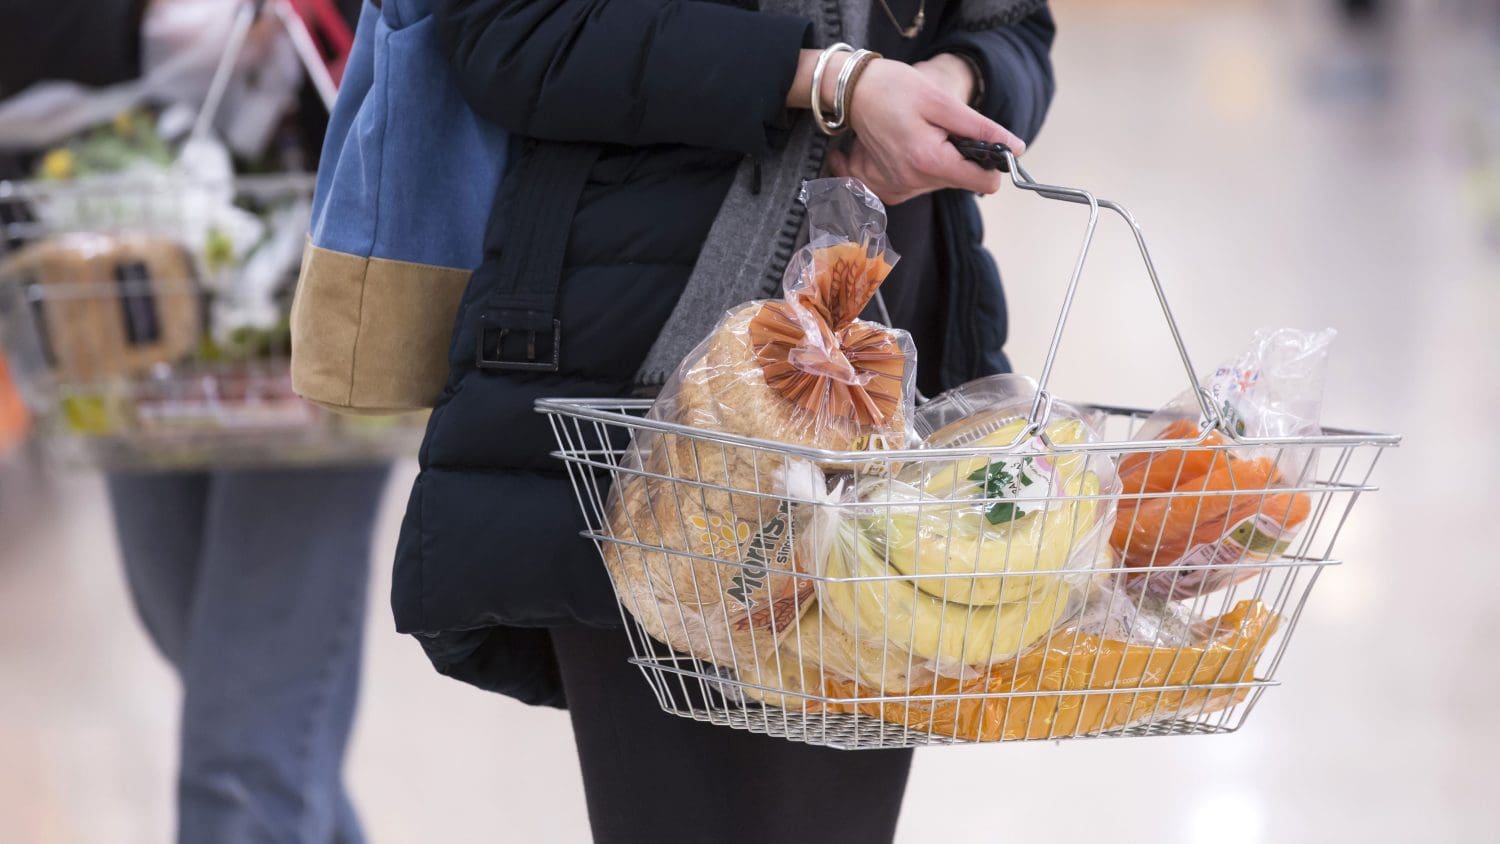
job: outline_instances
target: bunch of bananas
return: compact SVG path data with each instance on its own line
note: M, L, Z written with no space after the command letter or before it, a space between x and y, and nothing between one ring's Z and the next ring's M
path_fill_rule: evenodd
M1074 558L1086 566L1095 556L1089 538L1100 521L1100 478L1082 453L1060 454L1039 451L992 458L980 456L955 460L933 469L930 464L912 463L893 476L863 483L857 494L871 514L843 522L825 559L822 604L847 629L859 629L861 638L882 636L891 646L944 665L984 665L1017 656L1061 621L1069 605L1070 577L1058 573ZM1052 443L1061 445L1083 442L1090 433L1079 420L1054 421L1046 430ZM1028 423L1018 418L971 444L983 447L1005 447L1014 441Z

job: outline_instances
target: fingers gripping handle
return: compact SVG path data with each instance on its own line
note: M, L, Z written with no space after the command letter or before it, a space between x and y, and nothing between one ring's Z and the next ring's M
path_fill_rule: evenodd
M1012 172L1011 164L1015 159L1010 150L1003 144L986 142L968 138L950 137L950 142L964 158L975 163L988 170L996 170L1007 173Z

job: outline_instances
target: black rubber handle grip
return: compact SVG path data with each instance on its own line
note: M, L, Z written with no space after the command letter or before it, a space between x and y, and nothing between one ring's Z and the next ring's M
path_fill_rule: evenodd
M998 143L991 143L967 138L949 137L950 142L965 158L978 164L986 169L1009 172L1006 155L1009 151L1005 145Z

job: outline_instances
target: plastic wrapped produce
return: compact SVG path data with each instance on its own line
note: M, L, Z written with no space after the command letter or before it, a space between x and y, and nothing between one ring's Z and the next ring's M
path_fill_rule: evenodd
M732 310L685 360L653 406L649 417L714 432L841 451L905 442L911 417L915 355L908 334L856 319L897 259L884 243L885 215L879 200L852 179L809 181L803 191L812 238L790 263L784 281L786 299L748 303ZM753 665L773 651L812 597L812 581L787 572L813 572L816 553L806 526L828 486L816 465L769 450L683 435L642 431L636 436L611 493L607 514L612 538L604 553L620 599L652 636L678 650L725 666Z
M813 602L806 613L794 623L794 628L774 651L766 652L755 664L740 667L740 681L755 685L743 688L746 697L786 708L811 712L822 711L821 703L813 698L823 695L824 681L855 678L863 688L876 690L879 694L900 694L909 689L931 684L936 677L924 661L890 646L883 640L864 635L858 638L845 631ZM785 696L753 687L762 686L789 692Z
M857 581L836 580L823 583L823 598L829 612L837 616L841 625L855 628L860 636L876 637L935 662L951 673L1013 657L1042 636L1064 615L1067 605L1067 592L1056 578L1040 578L1017 600L985 606L946 601L920 589L909 579L882 580L892 573L866 534L855 530L841 533L824 571L831 578L871 578Z
M1199 622L1185 621L1164 602L1135 603L1134 598L1106 587L1089 596L1089 606L1108 608L1089 614L1018 659L993 666L984 676L966 682L945 677L913 689L911 694L938 696L898 702L828 705L828 711L856 711L935 735L982 742L1067 737L1097 733L1175 717L1193 717L1222 710L1244 699L1249 689L1234 686L1252 681L1255 663L1279 624L1278 618L1259 601L1242 601L1224 616ZM826 680L823 691L828 697L849 698L876 694L852 680ZM1211 683L1216 688L1158 691L1150 689Z
M1086 454L1045 455L1037 453L960 459L931 472L931 466L911 466L893 479L878 479L862 486L860 500L882 506L877 517L866 522L867 531L895 570L914 577L919 589L940 597L969 604L990 605L1020 599L1031 588L1026 578L1003 578L1006 573L1054 572L1065 567L1077 549L1085 567L1097 549L1097 536L1110 503L1100 501L1101 472L1086 468ZM1089 433L1080 420L1050 423L1047 430L1054 443L1071 444L1085 441ZM979 445L1012 441L1027 423L1018 419L977 440ZM934 577L958 572L1001 575L971 579ZM1109 479L1107 460L1094 461Z
M1079 452L1062 454L1048 448L1039 436L1017 444L1030 426L1023 409L1030 409L1029 380L1008 376L1007 389L998 393L1000 401L978 401L970 412L934 431L927 442L970 447L1016 447L1005 452L944 460L913 460L892 477L869 477L854 490L857 505L844 517L822 568L831 580L821 583L822 605L841 627L929 661L940 674L969 677L978 668L1017 656L1064 619L1103 550L1102 535L1109 516L1108 496L1117 486L1109 460ZM1098 439L1084 416L1060 405L1044 431L1054 446L1066 446ZM942 397L933 404L953 405L953 397ZM976 395L970 388L960 388L960 395Z
M1122 501L1110 541L1126 566L1137 568L1193 567L1185 570L1142 574L1133 583L1155 595L1186 599L1227 587L1259 572L1244 562L1268 560L1283 554L1312 509L1308 494L1283 490L1307 485L1312 469L1309 449L1239 446L1219 431L1205 431L1193 395L1187 392L1146 420L1135 439L1186 440L1185 447L1124 455L1118 468L1125 496ZM1224 423L1240 437L1287 437L1317 434L1326 356L1334 331L1306 332L1282 329L1257 332L1248 351L1202 380Z

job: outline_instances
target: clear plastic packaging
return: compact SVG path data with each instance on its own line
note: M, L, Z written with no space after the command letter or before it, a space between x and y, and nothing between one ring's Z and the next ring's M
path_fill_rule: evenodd
M1106 550L1103 540L1117 483L1110 460L1079 452L1058 454L1035 436L1008 452L938 461L915 461L897 470L893 477L866 477L853 490L855 505L844 509L821 570L832 580L820 582L820 607L842 629L917 657L939 674L972 677L994 662L1015 658L1078 609L1080 593ZM932 431L925 442L936 445L1003 448L1026 434L1034 384L1023 377L1001 376L964 387L933 401L935 418L923 406L918 425ZM1099 435L1086 415L1059 404L1045 430L1055 446L1097 441ZM969 409L950 420L945 409L959 406Z
M1013 373L1004 373L979 378L947 391L921 405L915 414L914 429L925 447L963 447L973 445L975 440L993 433L998 427L1028 417L1036 396L1037 384L1031 377ZM1102 431L1104 416L1101 412L1053 400L1050 418L1080 419L1090 431Z
M825 682L854 679L862 688L883 695L898 695L930 685L937 678L926 662L898 649L881 639L865 635L857 638L843 629L814 602L775 651L765 652L755 664L740 668L737 679L750 685L741 688L747 697L787 709L821 710L820 702L812 699L824 695ZM757 687L780 690L788 694L777 694Z
M885 445L905 446L912 410L916 352L908 333L857 318L899 258L885 240L885 212L880 200L851 178L807 181L800 196L806 205L811 240L790 261L784 277L785 299L747 303L729 312L713 333L686 359L674 382L666 385L653 410L660 417L703 429L836 450Z
M1248 695L1256 661L1278 627L1279 619L1260 601L1241 601L1223 616L1200 621L1188 619L1169 603L1147 599L1104 584L1091 593L1081 619L1017 659L994 666L982 676L967 681L944 677L912 689L913 699L895 702L827 705L830 711L859 712L927 733L971 741L1002 741L1086 735L1179 717L1199 717L1234 705ZM824 681L823 694L838 698L871 697L876 693L852 680L833 678ZM1165 688L1207 684L1208 688Z
M1110 543L1127 567L1190 569L1140 574L1132 584L1158 596L1184 600L1225 588L1259 572L1245 561L1265 561L1283 554L1312 509L1307 493L1284 491L1307 486L1314 470L1312 450L1283 446L1237 446L1219 431L1205 431L1197 400L1186 392L1147 419L1134 438L1138 440L1187 440L1184 448L1126 454L1118 466L1124 495L1144 497L1122 499ZM1326 359L1334 330L1307 332L1291 329L1259 330L1247 351L1202 380L1205 393L1227 426L1241 436L1283 438L1317 434Z
M906 444L911 419L916 352L907 333L857 319L898 258L885 242L885 210L876 197L853 179L822 179L803 186L812 240L790 262L784 280L786 299L751 302L733 309L684 361L651 409L650 418L685 424L701 430L828 449L846 450ZM780 573L814 570L809 522L828 487L818 466L773 451L641 430L634 438L608 502L609 531L617 541L605 547L606 562L622 602L652 636L680 651L724 666L751 666L770 653L811 601L813 581Z

